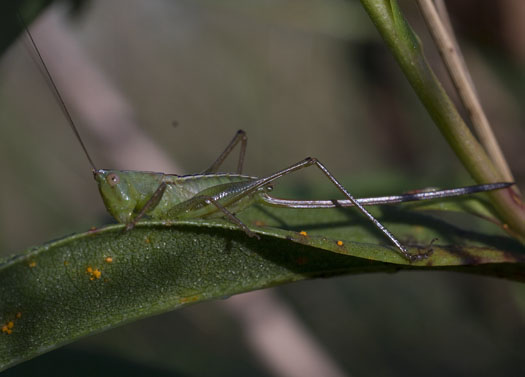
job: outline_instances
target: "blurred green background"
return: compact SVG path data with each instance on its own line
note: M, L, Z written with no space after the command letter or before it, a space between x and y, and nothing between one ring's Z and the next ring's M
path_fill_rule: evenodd
M62 2L48 8L38 21L49 17L83 54L81 60L98 73L121 101L115 106L83 70L69 63L75 50L68 50L64 40L45 40L45 33L33 32L44 56L62 63L51 67L59 85L70 85L63 91L90 152L100 168L161 170L139 145L130 146L132 158L116 159L131 137L120 124L128 118L180 169L171 173L190 173L205 170L240 127L249 133L246 174L263 176L312 155L321 159L355 196L387 195L429 186L449 187L473 183L422 108L358 1L336 0L191 0L101 0L83 2L73 15ZM519 284L493 279L447 273L406 273L360 276L304 282L272 290L286 302L345 373L356 376L439 375L516 375L523 373L525 289ZM2 173L0 203L0 250L4 257L36 244L109 222L85 159L52 94L21 39L5 52L0 62L0 168ZM222 376L273 375L246 343L241 325L218 303L206 303L124 326L80 341L9 370L5 375L152 375ZM520 188L525 188L524 122L525 76L525 32L523 22L525 7L519 0L450 3L450 12L479 94ZM297 197L328 198L336 193L316 170L283 179L283 190ZM429 60L450 90L450 86L415 4L402 0L401 5L423 41ZM124 114L113 120L114 108L125 108ZM104 120L98 126L85 123L99 117Z

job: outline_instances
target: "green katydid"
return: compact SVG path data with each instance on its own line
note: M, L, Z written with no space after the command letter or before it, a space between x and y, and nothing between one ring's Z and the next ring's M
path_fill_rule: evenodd
M256 203L287 208L301 208L312 209L316 208L355 207L373 223L395 246L401 255L411 261L426 258L431 252L420 254L411 254L394 235L365 209L365 205L387 204L450 197L506 188L514 184L505 182L477 185L446 190L417 192L403 195L355 199L318 159L309 157L262 179L242 174L244 158L247 144L247 137L245 131L239 130L224 151L210 167L201 174L189 175L180 175L151 172L97 169L90 156L83 142L72 118L30 33L26 27L26 32L33 47L37 54L51 88L55 95L92 168L92 171L107 210L118 222L126 224L126 229L130 230L144 217L163 220L172 220L206 218L224 218L235 224L249 236L259 238L259 236L240 220L235 214ZM273 198L269 193L275 180L309 166L316 166L344 196L344 200L294 200ZM240 152L236 173L218 173L219 167L235 147L240 143Z

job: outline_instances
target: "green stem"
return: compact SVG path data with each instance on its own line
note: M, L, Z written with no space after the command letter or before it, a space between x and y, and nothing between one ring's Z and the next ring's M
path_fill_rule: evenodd
M496 169L483 148L472 134L430 67L424 56L420 40L408 24L395 0L361 0L362 4L397 60L402 70L432 118L449 144L475 181L482 183L498 182L503 180L501 174ZM525 206L518 196L510 189L496 191L489 194L493 204L512 235L525 242Z

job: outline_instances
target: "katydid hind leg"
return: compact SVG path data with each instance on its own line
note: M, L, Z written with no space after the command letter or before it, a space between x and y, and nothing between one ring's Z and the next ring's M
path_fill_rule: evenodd
M383 225L352 196L344 187L329 171L320 161L315 158L309 157L289 167L264 178L262 178L254 182L250 187L249 191L255 190L260 187L265 186L282 177L297 171L313 165L320 169L323 173L349 201L377 227L396 247L402 256L411 261L419 260L428 257L431 253L417 254L411 254L391 232Z
M422 254L413 254L409 253L405 246L382 224L351 195L344 187L329 171L321 162L314 158L312 163L320 169L325 175L354 205L364 215L393 243L401 254L408 260L413 261L424 259L431 255L432 250Z
M242 130L238 130L233 138L221 154L208 169L207 169L202 173L205 174L216 173L224 161L229 155L235 147L239 142L241 143L240 147L240 151L238 160L236 173L241 174L243 169L243 165L247 146L247 137L246 132Z

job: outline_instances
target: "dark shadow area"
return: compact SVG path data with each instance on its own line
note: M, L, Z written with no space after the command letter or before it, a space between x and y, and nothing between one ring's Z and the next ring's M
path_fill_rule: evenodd
M167 377L186 376L185 374L169 372L161 369L139 364L129 360L101 353L87 352L70 348L62 348L25 362L2 373L2 376L10 377L21 376L28 377L37 376L41 377L48 376L67 376L86 377L91 376L106 377L123 376L132 377L136 376Z
M415 211L408 211L393 207L387 206L382 206L382 215L379 219L386 222L397 222L412 225L417 225L431 229L439 233L439 239L448 243L454 243L460 240L464 244L470 241L479 242L487 246L519 253L523 253L523 246L517 241L509 237L501 235L491 235L481 231L479 232L465 229L432 215L430 211L426 214Z

